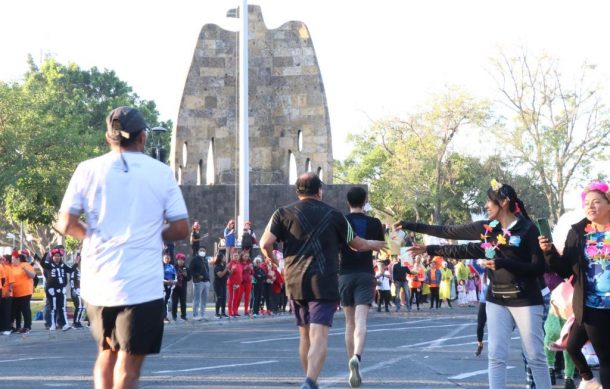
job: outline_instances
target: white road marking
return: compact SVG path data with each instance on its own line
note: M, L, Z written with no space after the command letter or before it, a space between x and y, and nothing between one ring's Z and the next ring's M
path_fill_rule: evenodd
M471 372L463 373L455 376L449 377L448 376L449 379L460 380L474 376L479 375L486 374L488 373L488 369L483 369L485 370L479 370ZM513 366L507 366L507 369L511 369L516 368Z
M424 350L431 348L438 347L447 341L453 339L454 335L464 330L469 324L462 324L449 333L445 336L437 339L433 341L432 342L428 347L424 348Z
M59 359L63 357L28 357L26 358L21 358L6 360L0 360L0 363L9 362L17 362L21 361L38 360L55 359Z
M186 369L172 370L167 370L157 371L151 372L154 374L165 374L181 372L187 372L207 370L211 370L215 369L236 367L262 365L266 364L279 363L279 361L275 360L270 360L266 361L262 361L249 363L233 364L222 365L203 367Z
M446 325L425 326L405 327L397 327L385 328L373 329L371 330L367 329L367 333L382 332L388 331L407 330L425 329L436 328L455 327L455 324L450 324ZM259 339L247 341L240 341L239 344L250 344L270 342L278 341L283 340L294 340L299 339L299 335L295 336L280 337ZM329 336L335 336L339 335L343 336L345 333L343 330L338 332L333 332L329 333ZM467 326L476 325L476 323L467 323L462 326ZM407 347L406 345L401 347Z
M446 344L439 346L430 346L429 348L448 347L459 346L477 344L478 342L474 341L476 342L472 342L453 344ZM520 337L512 337L511 340L515 340L520 339ZM487 343L488 342L484 340L483 343Z
M435 346L431 346L438 340L433 340L429 341L426 341L407 345L399 346L400 348L415 347L429 345L432 345L428 347L437 347ZM474 337L477 335L473 335L471 334L470 335L466 335L454 337L450 338L452 339L457 339ZM444 345L447 346L451 346L449 345Z

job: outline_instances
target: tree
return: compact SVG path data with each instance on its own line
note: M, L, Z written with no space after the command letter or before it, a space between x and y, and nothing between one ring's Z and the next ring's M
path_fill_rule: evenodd
M491 117L490 106L488 102L475 99L462 90L455 88L448 88L444 93L434 96L426 109L411 115L406 120L388 119L375 122L364 136L350 138L355 144L354 151L345 162L337 165L338 179L350 182L361 182L370 184L371 202L379 210L394 218L408 216L417 220L426 219L439 225L448 219L448 215L442 214L444 209L452 208L452 217L465 217L469 209L462 207L469 202L461 196L470 188L458 187L462 184L469 185L455 168L461 163L470 164L475 160L460 159L452 150L452 142L459 131L469 131L486 126Z
M564 196L571 182L579 179L597 157L607 161L607 151L610 144L610 125L608 111L602 101L600 88L589 83L589 75L595 70L595 66L585 63L572 87L568 87L568 83L560 72L558 60L547 56L541 56L531 59L523 49L519 55L513 57L501 52L498 58L492 61L494 70L493 75L502 94L504 103L514 115L509 126L500 130L498 135L514 152L515 159L534 173L534 180L540 182L552 220L556 222L560 215L564 213Z
M440 224L448 219L443 213L444 207L455 207L458 202L462 208L465 203L461 198L455 203L449 204L453 199L449 194L456 190L456 182L465 182L455 178L460 175L455 171L457 159L453 160L453 169L451 163L453 158L452 143L457 133L461 131L469 131L486 126L491 117L489 102L476 99L458 88L448 88L441 94L433 96L427 108L409 116L405 119L388 119L374 122L366 135L350 139L355 143L354 151L345 162L337 166L339 180L368 183L371 187L371 201L381 211L394 218L408 215L418 220L429 218L431 222ZM468 211L464 208L463 216Z
M106 114L114 107L124 105L136 106L143 114L151 126L157 126L159 115L154 102L141 99L128 84L120 80L112 70L99 71L96 67L85 71L73 64L63 65L52 59L47 60L39 67L29 58L30 67L21 83L8 84L0 82L0 194L5 215L12 222L23 222L30 231L39 229L48 230L56 215L70 176L80 161L99 155L107 150L104 134ZM49 234L41 233L41 244L45 245Z

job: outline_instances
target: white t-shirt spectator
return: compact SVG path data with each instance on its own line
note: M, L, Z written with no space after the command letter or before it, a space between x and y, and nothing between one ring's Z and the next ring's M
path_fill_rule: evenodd
M390 283L390 275L389 271L385 270L383 273L379 271L377 271L375 275L377 281L377 285L375 289L384 291L391 290Z
M188 218L187 209L181 192L169 167L141 152L123 152L124 163L119 152L113 151L99 157L82 162L77 168L68 186L61 207L61 212L67 212L73 215L86 215L87 235L83 243L82 260L81 294L87 303L100 306L117 306L138 304L163 298L163 276L162 255L163 243L161 234L165 220L170 222Z

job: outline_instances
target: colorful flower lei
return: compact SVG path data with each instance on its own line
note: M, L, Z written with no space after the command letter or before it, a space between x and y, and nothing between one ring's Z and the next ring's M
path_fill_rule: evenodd
M495 178L490 181L490 184L493 191L499 191L503 185L502 183L499 183Z
M595 260L606 261L610 261L610 224L605 225L605 235L602 243L597 240L589 236L598 232L595 228L592 223L585 226L586 237L585 246L586 244L585 251L589 257Z
M497 248L502 245L506 245L511 234L508 228L502 228L502 234L498 234L496 237L496 243L494 244L488 241L489 235L499 224L499 220L493 220L488 224L484 224L485 233L481 235L481 239L485 241L479 246L485 250L485 257L489 259L494 259Z

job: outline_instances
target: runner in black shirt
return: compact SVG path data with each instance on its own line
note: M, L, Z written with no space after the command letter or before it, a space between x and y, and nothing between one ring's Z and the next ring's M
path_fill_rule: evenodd
M300 389L314 389L318 387L316 382L326 356L328 334L339 299L337 270L338 266L338 255L342 245L347 244L354 249L360 251L380 250L386 246L385 241L371 241L360 238L355 235L349 223L342 214L332 207L322 202L322 181L314 173L305 173L296 181L296 190L299 201L275 211L261 239L261 247L264 256L276 263L273 253L273 244L277 241L284 241L283 250L285 262L285 273L286 291L300 331L300 358L307 376Z
M355 252L347 244L342 247L339 274L339 288L342 308L344 308L346 328L345 335L346 348L349 360L348 365L350 371L349 383L352 388L361 386L360 363L366 337L367 320L369 309L374 299L375 291L375 280L373 266L373 251ZM384 229L379 219L367 216L363 211L367 198L367 192L362 187L352 187L347 194L347 200L351 211L346 217L357 236L367 239L382 241L384 237Z

